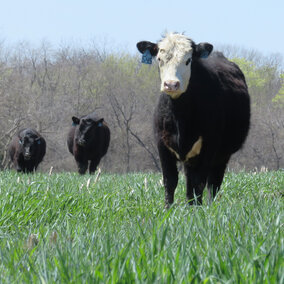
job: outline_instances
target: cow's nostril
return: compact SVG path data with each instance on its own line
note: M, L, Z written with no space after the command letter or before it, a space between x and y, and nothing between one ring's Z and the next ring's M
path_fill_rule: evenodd
M178 90L180 86L180 82L178 81L165 81L164 84L165 89L169 91L174 91Z
M177 81L175 82L173 82L173 88L176 90L178 90L180 85L181 84Z

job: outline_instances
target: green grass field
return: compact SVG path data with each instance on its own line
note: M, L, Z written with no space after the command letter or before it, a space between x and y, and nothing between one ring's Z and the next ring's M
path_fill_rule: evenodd
M284 171L252 174L244 173L226 173L221 191L213 204L200 206L188 206L185 199L184 180L182 175L176 193L176 203L170 210L164 209L164 193L160 174L144 174L114 175L102 174L95 183L95 176L83 176L73 173L24 175L6 171L0 173L0 283L284 283Z

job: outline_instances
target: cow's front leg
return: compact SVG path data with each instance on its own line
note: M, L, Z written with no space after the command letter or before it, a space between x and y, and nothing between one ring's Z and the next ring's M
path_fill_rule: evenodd
M19 164L17 160L15 160L14 163L15 169L16 167L17 172L22 172L23 171L21 166Z
M184 166L186 181L186 194L188 202L190 205L197 204L202 204L202 197L203 191L205 187L207 178L207 174L206 170L201 167L194 167L190 166L186 163Z
M16 156L16 154L13 159L13 163L15 168L16 168L17 172L22 172L23 171L22 166L20 162L20 157L19 160Z
M96 158L96 159L91 160L89 168L89 173L92 174L95 172L100 161L100 158Z
M223 180L226 167L229 160L229 157L227 157L223 162L218 165L216 165L209 170L208 178L207 182L208 184L209 198L210 202L212 202L216 196L216 195L220 188Z
M176 163L177 163L176 157L170 151L161 141L158 145L158 149L162 168L163 177L163 181L165 189L165 204L166 208L169 208L172 203L173 205L174 199L174 194L178 181L178 172Z

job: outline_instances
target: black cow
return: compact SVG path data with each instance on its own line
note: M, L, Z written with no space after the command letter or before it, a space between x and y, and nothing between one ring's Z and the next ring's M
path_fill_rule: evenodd
M9 154L14 166L18 172L30 173L36 170L39 164L43 159L45 155L46 151L46 142L44 138L35 130L31 128L27 128L20 130L16 136L14 136L9 147Z
M89 170L90 175L95 172L99 163L101 159L107 152L109 146L110 138L110 131L108 127L103 118L99 118L94 112L90 114L79 118L73 116L72 119L73 123L71 128L68 134L67 143L70 153L74 155L78 168L80 174L85 174L88 168L88 161L90 161Z
M202 193L207 183L211 199L214 198L221 185L226 167L231 155L242 147L248 133L250 120L250 100L244 75L236 64L227 60L222 53L217 52L211 53L213 46L208 43L195 44L192 40L183 35L174 33L166 35L158 44L146 41L138 42L137 47L149 63L152 56L158 58L161 81L161 93L155 113L154 128L163 174L166 207L174 202L174 194L178 181L177 161L183 162L186 180L187 198L190 204L202 203Z

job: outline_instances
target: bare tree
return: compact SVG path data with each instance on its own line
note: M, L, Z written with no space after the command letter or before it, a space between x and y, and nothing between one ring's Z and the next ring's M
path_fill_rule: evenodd
M141 65L139 57L111 50L104 41L100 47L93 42L88 49L66 44L54 50L48 42L43 42L38 48L32 47L27 43L23 42L9 49L1 41L0 48L0 163L1 169L8 166L7 148L13 135L22 127L32 127L40 131L47 141L47 153L40 169L47 172L52 165L55 171L76 171L76 165L66 146L66 137L73 115L79 116L95 111L107 122L111 131L111 141L108 153L103 159L100 166L105 170L111 172L127 172L132 171L159 170L160 165L152 128L154 107L159 96L159 74L155 63L149 66ZM252 106L251 128L248 139L242 150L236 153L230 163L231 169L252 169L263 166L273 169L284 168L284 117L283 105L274 102L274 98L283 84L281 77L283 70L283 64L280 56L265 57L255 51L241 50L233 46L224 48L227 56L239 63L245 74L250 90Z

